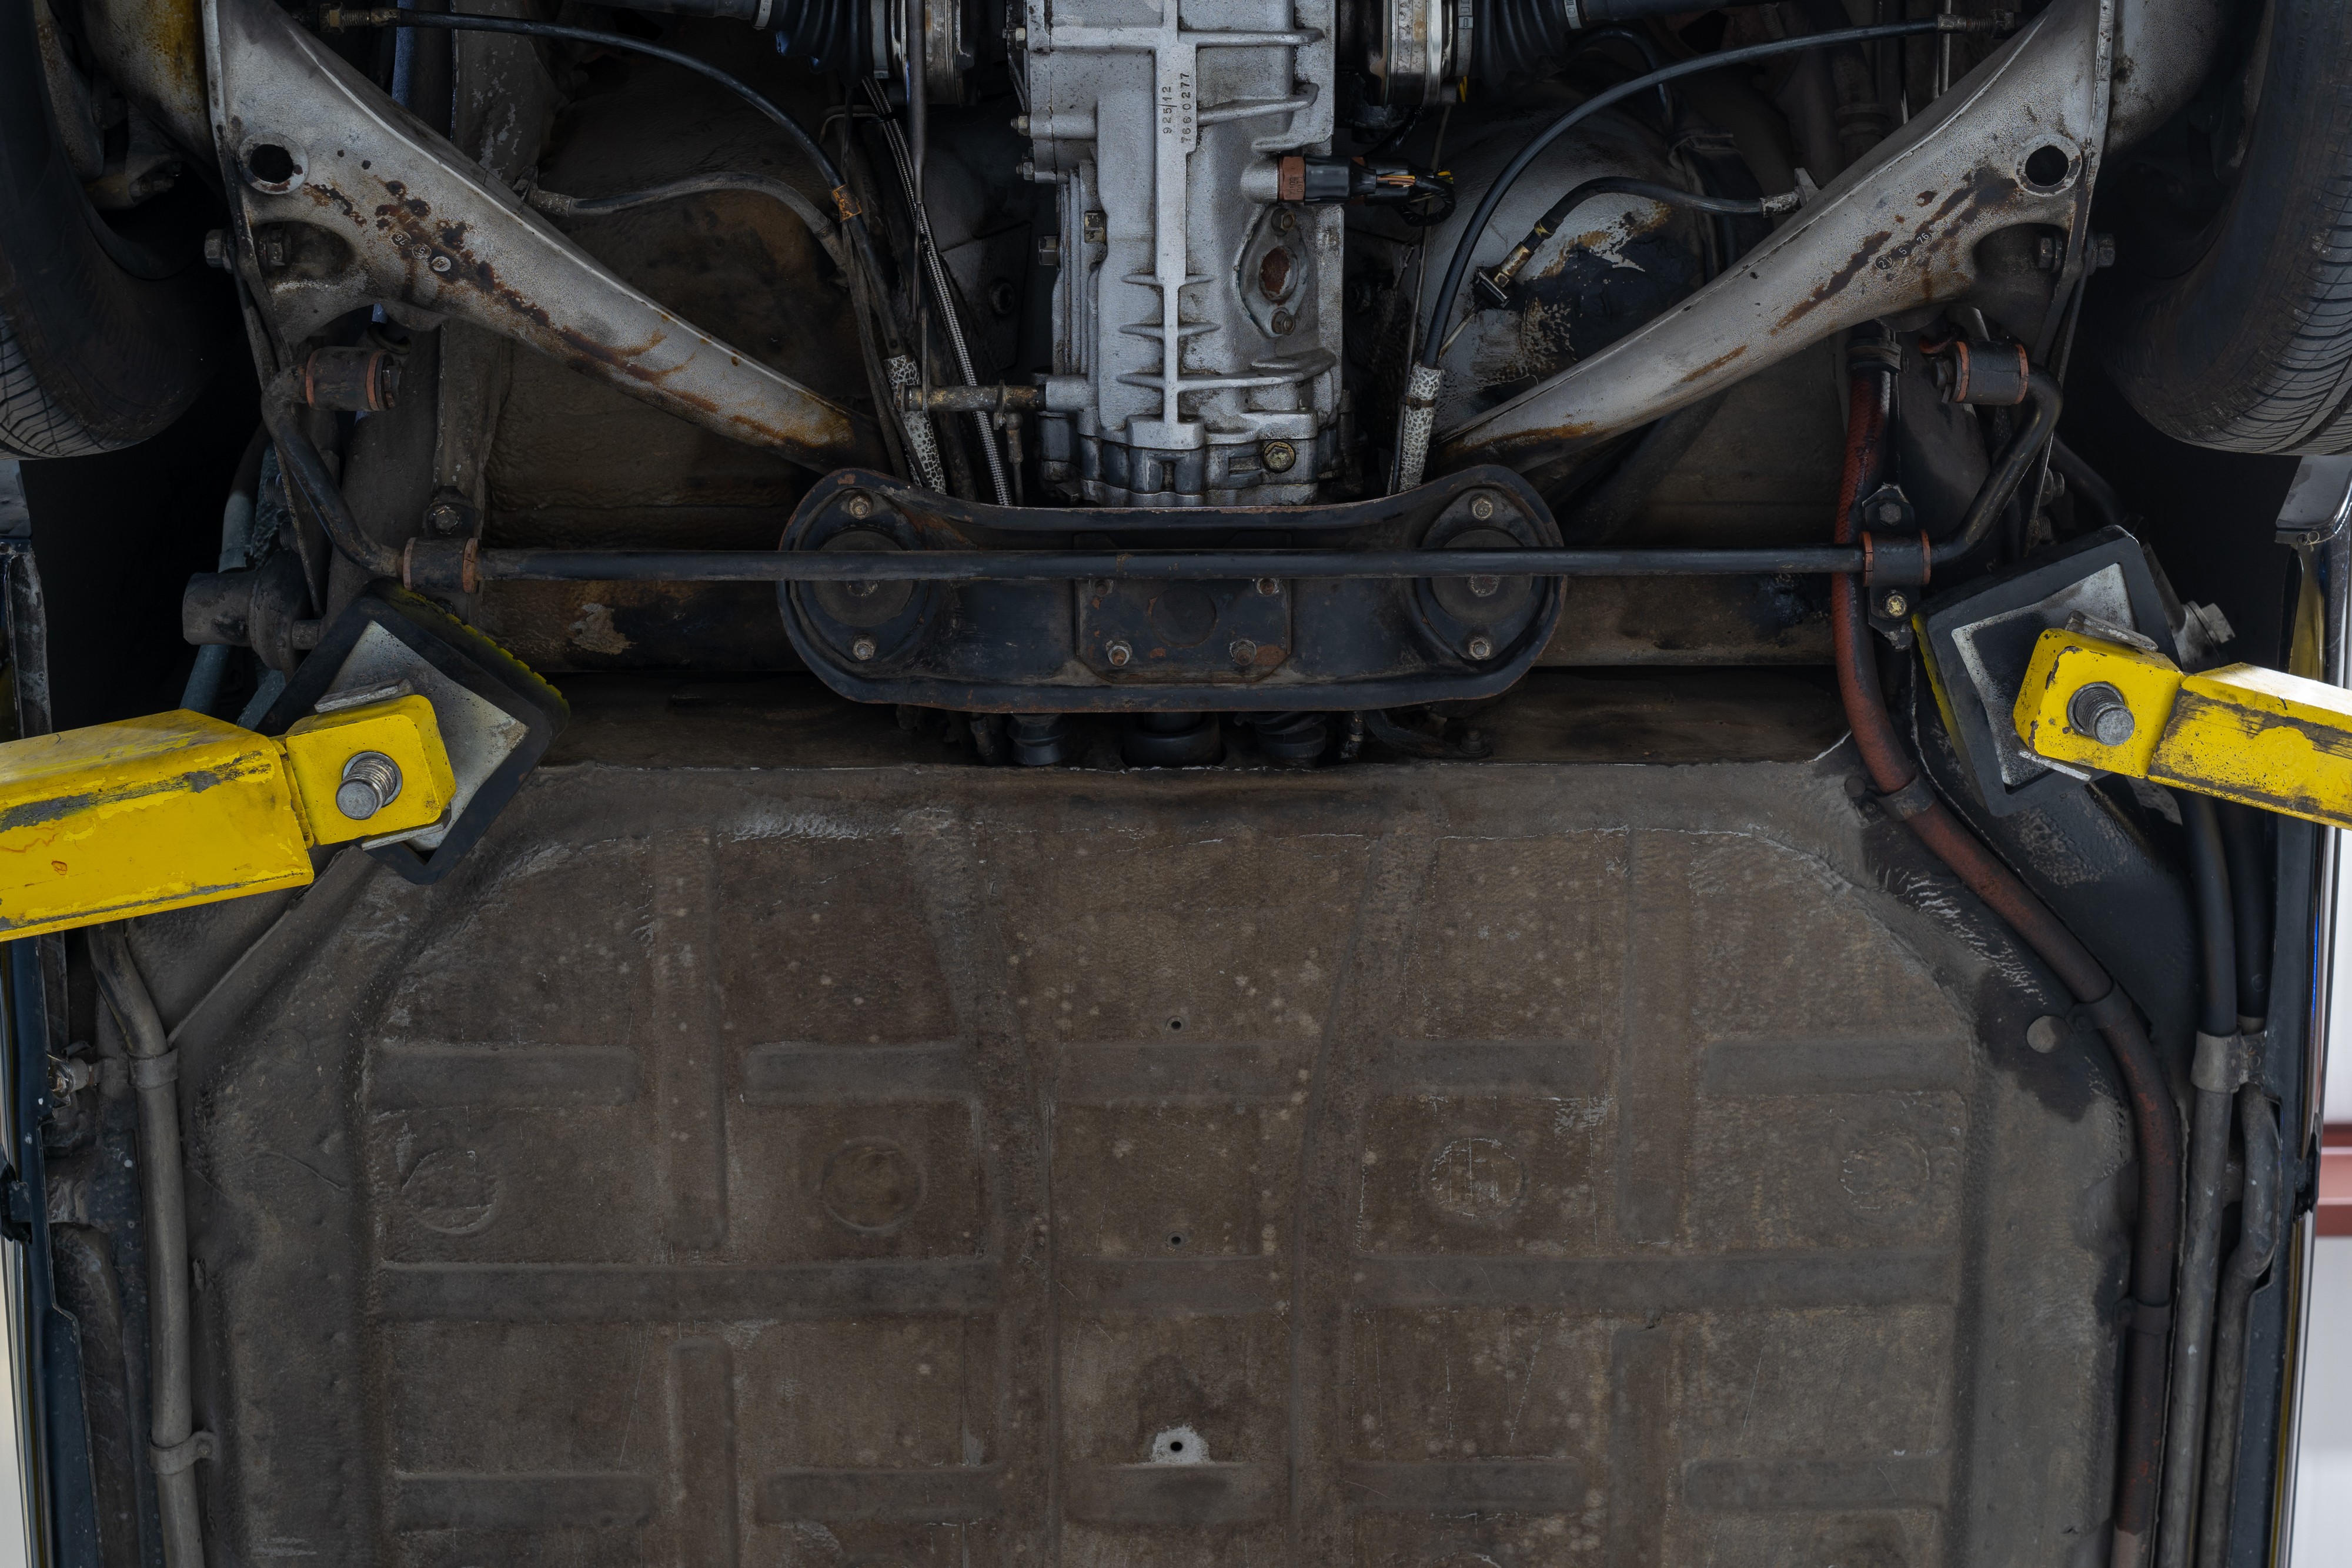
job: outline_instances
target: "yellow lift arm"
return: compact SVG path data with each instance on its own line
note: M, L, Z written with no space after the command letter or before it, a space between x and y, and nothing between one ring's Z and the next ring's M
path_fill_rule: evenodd
M2330 825L2352 828L2352 690L2243 664L2189 675L2159 653L2077 631L2053 629L2039 638L2013 712L2016 731L2030 751L2064 767L2128 775Z
M273 739L186 709L0 744L0 936L19 937L307 883L313 879L312 848L360 840L379 841L431 827L448 813L456 793L451 767L431 703L422 695L380 692L331 711L312 713Z

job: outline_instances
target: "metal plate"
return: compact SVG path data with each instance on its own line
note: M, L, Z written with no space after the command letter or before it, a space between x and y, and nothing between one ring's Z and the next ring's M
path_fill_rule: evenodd
M1839 758L1714 723L1664 748L1682 766L1367 766L1324 774L1113 774L906 765L884 716L863 766L803 726L709 726L673 712L612 727L583 717L452 880L419 888L347 856L178 1028L193 1167L202 1424L225 1435L207 1507L222 1560L365 1563L1200 1564L1951 1563L2056 1562L2100 1534L2110 1452L2123 1121L2083 1059L2027 1051L2022 1024L2055 1000L1892 824L1856 816Z

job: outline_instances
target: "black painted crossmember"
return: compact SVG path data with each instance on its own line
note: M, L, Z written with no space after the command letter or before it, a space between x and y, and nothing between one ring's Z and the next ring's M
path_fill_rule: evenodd
M782 581L778 598L789 635L807 664L839 693L861 700L1011 712L1377 708L1495 694L1525 674L1560 613L1561 586L1556 575L1431 572L1454 554L1557 549L1559 533L1541 498L1513 472L1479 467L1398 496L1322 507L1169 510L1004 508L956 500L865 470L838 471L813 487L783 538L785 556L870 559L980 552L1008 564L1006 576L950 583L877 573L863 580ZM1402 557L1424 575L1293 574L1284 569L1297 556L1321 563L1364 556ZM1022 580L1017 563L1044 554L1100 562L1091 575ZM1129 575L1117 562L1184 561L1182 575Z

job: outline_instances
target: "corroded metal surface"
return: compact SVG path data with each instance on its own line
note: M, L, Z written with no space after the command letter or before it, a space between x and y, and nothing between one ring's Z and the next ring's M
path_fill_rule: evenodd
M870 423L687 322L605 269L358 74L268 0L213 0L206 17L215 31L215 133L237 170L249 223L297 225L323 237L324 244L296 236L290 265L268 278L268 301L289 336L297 338L357 306L379 300L458 318L522 342L566 365L732 439L774 449L818 469L878 457L878 439Z
M2052 1003L2002 938L1846 797L1840 755L1761 717L1683 736L1675 766L1387 766L1300 777L908 767L910 737L636 714L611 726L583 718L456 879L421 889L362 866L334 868L177 1028L191 1119L207 1427L224 1435L208 1511L226 1558L381 1563L1552 1564L2060 1562L2099 1531L2112 1428L2111 1297L2124 1240L2112 1183L2128 1140L2083 1057L2027 1051L2022 1026Z
M1967 295L1978 277L1977 246L1994 232L2026 224L2064 230L2061 281L2080 276L2089 204L2106 127L2113 0L2062 0L2032 20L2015 40L1845 173L1735 267L1671 311L1502 406L1439 434L1438 467L1500 459L1522 469L1696 402L1847 327Z

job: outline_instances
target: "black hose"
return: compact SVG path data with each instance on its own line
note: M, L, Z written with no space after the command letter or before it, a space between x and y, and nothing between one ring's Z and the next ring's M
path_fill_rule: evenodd
M2157 1568L2191 1568L2199 1467L2205 1449L2224 1179L2240 1065L2234 910L2220 816L2210 797L2176 790L2185 832L2197 923L2200 1019L2190 1077L2194 1090L2183 1240L2177 1291L2169 1414L2166 1430L2157 1539Z
M295 409L290 371L264 391L260 402L261 417L278 451L282 474L319 520L335 549L373 578L401 578L403 568L402 552L369 535L358 523Z
M2238 1033L2236 925L2231 876L2219 812L2211 797L2176 790L2187 844L2192 891L2196 906L2199 967L2200 1032L2224 1040Z
M192 1360L191 1281L184 1166L181 1141L176 1059L148 988L131 954L120 922L93 927L89 946L100 992L121 1028L138 1097L140 1160L149 1280L151 1450L160 1461L153 1464L164 1568L204 1568L205 1558L194 1461L211 1451L194 1431Z
M1659 69L1663 62L1654 40L1631 27L1612 26L1586 29L1564 50L1555 63L1555 69L1562 68L1593 48L1604 43L1620 42L1629 45L1641 56L1643 66L1652 73ZM1661 131L1671 137L1674 120L1672 98L1668 88L1662 82L1657 89L1661 115Z
M1571 128L1601 110L1681 77L1815 48L1941 32L1985 30L1990 24L1967 18L1941 16L1766 42L1678 62L1598 94L1559 115L1522 148L1492 183L1456 245L1433 308L1418 363L1434 371L1445 337L1443 328L1463 289L1477 243L1515 183L1552 143ZM1645 4L1647 0L1618 0L1619 6ZM1656 14L1660 14L1677 7L1663 4Z
M845 184L840 173L814 136L770 99L743 81L688 54L619 33L500 16L380 8L352 11L328 10L320 24L327 31L370 26L503 33L591 44L657 58L699 75L731 92L781 127L814 163L833 190Z
M2037 367L2027 374L2027 392L2033 411L2022 427L2011 437L1985 479L1960 528L1948 539L1936 541L1931 554L1935 570L1945 570L1959 563L1985 543L2011 497L2038 458L2041 447L2053 433L2063 408L2063 394L2056 380Z
M2072 494L2087 505L2102 526L2122 525L2128 516L2122 500L2111 485L2065 443L2063 437L2053 434L2050 448L2052 467L2063 476Z
M2252 1034L2264 1029L2269 1009L2273 915L2273 894L2266 833L2266 814L2235 803L2218 804L2236 916L2235 946L2240 1032Z
M2280 1232L2281 1141L2276 1108L2258 1086L2250 1084L2238 1091L2238 1104L2244 1172L2240 1239L2226 1268L2217 1312L2211 1416L2206 1444L2202 1492L2198 1513L2197 1568L2225 1568L2242 1425L2251 1298L2274 1260Z

